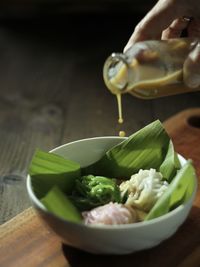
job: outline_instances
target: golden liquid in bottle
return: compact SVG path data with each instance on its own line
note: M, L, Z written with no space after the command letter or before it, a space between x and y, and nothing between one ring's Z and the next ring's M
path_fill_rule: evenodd
M148 99L189 92L196 91L200 90L200 87L193 89L190 88L185 85L183 79L183 60L190 51L191 49L191 39L176 39L168 40L167 43L163 42L157 43L158 51L147 50L142 53L137 55L137 58L131 59L131 55L128 64L129 68L127 68L127 65L122 63L118 64L116 69L118 73L108 81L106 81L107 86L112 93L116 94L119 92L119 88L123 88L123 84L127 88L123 89L123 93L129 93L139 98ZM163 60L172 63L167 63L167 71L162 66Z
M129 85L125 91L129 93L140 98L148 99L171 95L175 94L188 92L188 88L184 85L183 80L183 73L182 69L176 71L168 74L164 77L159 68L151 66L142 66L138 64L137 70L143 78L143 80L136 82L129 81ZM123 83L125 79L124 77L126 72L126 66L122 66L118 73L115 77L111 79L110 83L112 87L110 87L112 92L116 93L118 84ZM134 60L134 66L130 65L130 70L134 71L134 68L136 64ZM117 94L117 99L120 99L121 95L120 93ZM151 77L159 77L152 80ZM122 100L118 100L118 110L119 108L119 101Z

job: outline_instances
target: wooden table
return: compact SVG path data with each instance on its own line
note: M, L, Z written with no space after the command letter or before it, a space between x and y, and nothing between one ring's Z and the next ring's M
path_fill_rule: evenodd
M82 138L106 135L114 135L118 132L116 103L114 97L106 90L102 78L102 66L107 56L113 51L121 51L127 40L138 18L134 18L130 15L124 16L111 16L101 14L94 16L79 15L45 20L15 21L0 21L0 28L0 162L0 224L2 224L30 206L25 187L25 181L28 166L36 146L47 151L61 144ZM157 118L163 121L181 110L199 106L200 100L200 92L146 101L138 99L126 94L123 99L125 124L124 129L128 135Z

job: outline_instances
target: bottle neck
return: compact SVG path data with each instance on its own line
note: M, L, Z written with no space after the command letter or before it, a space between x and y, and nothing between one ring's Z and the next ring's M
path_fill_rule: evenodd
M109 90L114 94L121 94L125 92L129 82L129 65L126 58L126 55L121 53L113 53L106 61L103 68L103 77L106 85Z

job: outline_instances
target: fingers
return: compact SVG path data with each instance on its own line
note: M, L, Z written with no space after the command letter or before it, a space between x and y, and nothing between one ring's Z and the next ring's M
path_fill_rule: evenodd
M161 39L164 40L171 38L177 38L181 36L183 30L186 29L190 22L190 21L183 18L180 18L176 19L172 22L170 26L162 32L162 36Z
M189 55L184 64L183 70L184 76L184 81L187 86L191 88L196 88L200 86L200 43L198 43L194 49Z
M148 39L160 39L162 34L163 29L166 29L176 18L181 16L180 12L175 3L175 1L171 0L167 1L163 0L160 0L153 8L142 20L136 27L124 50L126 51L132 44L138 41L140 41Z

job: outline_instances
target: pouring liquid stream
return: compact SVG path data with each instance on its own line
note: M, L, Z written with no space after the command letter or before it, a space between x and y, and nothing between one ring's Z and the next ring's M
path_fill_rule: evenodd
M123 123L122 109L121 94L119 93L117 94L116 94L118 109L118 123L121 124ZM119 132L119 136L121 137L125 137L126 135L125 131L121 130Z

